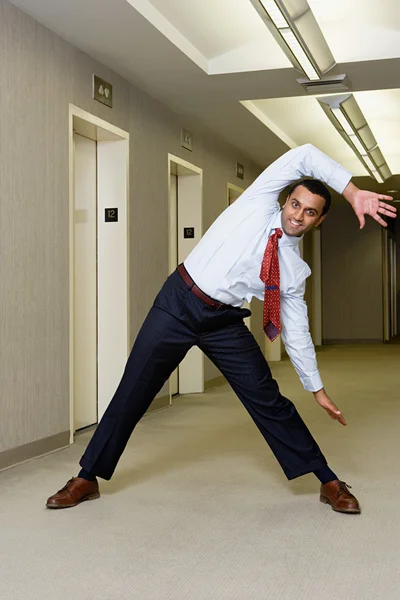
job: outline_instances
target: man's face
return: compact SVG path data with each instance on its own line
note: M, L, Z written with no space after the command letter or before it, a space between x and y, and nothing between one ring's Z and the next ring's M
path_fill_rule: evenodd
M324 219L326 215L322 215L325 204L325 199L318 195L314 194L300 184L287 199L282 211L282 227L285 233L289 236L294 236L298 237L303 235L319 225Z

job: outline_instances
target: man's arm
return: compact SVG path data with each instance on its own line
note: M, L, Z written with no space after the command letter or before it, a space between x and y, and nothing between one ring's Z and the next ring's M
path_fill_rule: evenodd
M338 193L343 195L352 207L359 220L361 230L364 226L365 222L364 215L369 215L382 225L387 226L380 215L396 217L396 208L382 201L387 200L392 200L392 197L367 191L360 190L351 182L352 174L328 156L309 143L287 152L269 166L243 194L243 200L250 197L265 202L267 206L271 204L275 205L280 192L287 186L303 177L309 177L323 181Z
M325 409L329 416L333 419L338 421L343 425L347 424L342 414L326 393L319 373L315 350L309 330L309 325L306 302L304 300L304 282L302 288L297 290L295 294L287 295L281 295L281 306L282 340L291 361L300 378L303 385L306 390L312 392L318 404Z
M309 143L288 151L268 167L264 171L246 191L253 192L253 196L259 196L260 200L264 199L268 200L269 194L276 199L281 191L290 184L298 180L302 177L308 177L320 180L334 189L337 193L341 194L344 190L350 181L352 176L350 172L345 169L325 154Z

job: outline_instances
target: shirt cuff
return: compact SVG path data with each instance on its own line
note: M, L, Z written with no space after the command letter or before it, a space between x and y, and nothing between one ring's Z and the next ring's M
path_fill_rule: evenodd
M335 171L332 175L327 182L330 187L334 189L337 193L342 194L342 193L352 178L352 174L348 171L339 165L338 165Z
M317 374L310 376L300 377L302 383L306 391L314 392L318 391L324 387L319 373L315 373Z

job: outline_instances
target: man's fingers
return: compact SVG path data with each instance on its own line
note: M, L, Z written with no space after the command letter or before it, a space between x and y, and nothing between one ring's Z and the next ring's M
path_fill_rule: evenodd
M380 203L378 210L381 214L385 214L392 217L396 217L397 210L396 207L388 205L384 203Z
M335 405L332 404L328 407L326 407L326 410L331 418L339 422L343 425L346 426L347 424L342 414Z
M341 412L340 411L334 412L333 412L328 409L327 410L327 411L329 415L332 419L337 421L343 425L346 426L347 424Z
M357 215L360 223L360 229L363 229L365 225L365 220L364 215L360 214L362 215Z
M394 212L397 212L397 208L391 204L386 203L388 202L379 201L379 206L382 206L387 209Z
M380 200L385 200L392 201L393 199L393 197L385 195L380 194L376 194L376 197Z
M386 227L387 227L387 223L382 219L380 218L378 214L374 214L376 215L372 215L373 217L381 226Z

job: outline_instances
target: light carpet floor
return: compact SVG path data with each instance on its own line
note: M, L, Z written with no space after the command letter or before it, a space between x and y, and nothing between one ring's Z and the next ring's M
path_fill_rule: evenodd
M250 418L227 385L202 395L190 395L177 399L172 408L147 415L136 429L112 481L101 483L102 498L64 511L45 510L45 500L77 472L77 463L89 438L87 433L77 437L76 443L69 448L0 473L0 596L2 600L272 600L400 600L399 436L400 410L400 346L363 346L357 347L325 347L318 356L327 391L341 408L350 425L346 429L329 419L310 394L303 391L288 360L273 366L273 373L280 383L282 392L293 400L327 456L330 466L351 485L362 504L362 516L338 514L319 502L317 480L311 474L289 483Z

